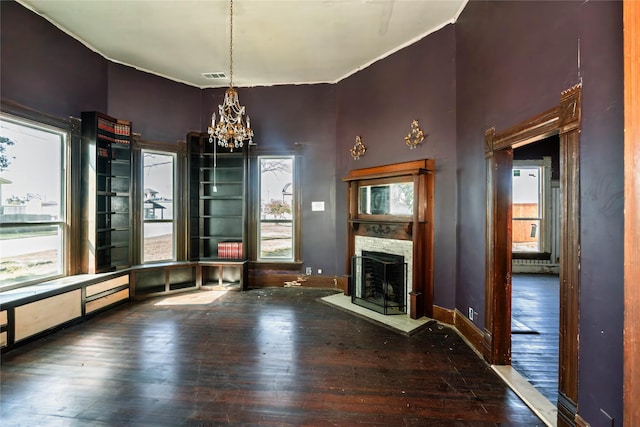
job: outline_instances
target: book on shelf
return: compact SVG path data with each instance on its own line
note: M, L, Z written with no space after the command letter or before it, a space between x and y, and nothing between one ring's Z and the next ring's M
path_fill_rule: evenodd
M235 259L243 259L243 245L241 241L227 241L223 242L218 242L218 258Z
M130 144L131 126L129 121L119 120L115 123L99 116L98 121L98 135L100 138L110 142L121 144Z

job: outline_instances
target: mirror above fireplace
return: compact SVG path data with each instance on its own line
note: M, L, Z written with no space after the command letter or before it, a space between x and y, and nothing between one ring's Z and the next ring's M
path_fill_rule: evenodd
M384 182L376 184L370 184L359 186L359 192L358 211L359 215L389 215L398 216L402 215L413 216L414 192L413 180L409 181L395 182Z

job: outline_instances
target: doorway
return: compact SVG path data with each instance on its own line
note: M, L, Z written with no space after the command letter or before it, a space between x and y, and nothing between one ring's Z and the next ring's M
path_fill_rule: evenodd
M511 366L548 400L555 405L558 399L559 329L559 252L560 196L559 135L555 135L513 149L512 190L512 236L511 359Z
M487 162L487 196L485 304L485 327L483 339L484 358L492 365L511 365L512 361L512 240L513 236L512 211L512 182L514 149L554 135L559 138L560 204L559 243L559 335L557 426L574 426L577 412L579 255L579 147L581 86L577 85L561 94L559 106L499 133L493 128L485 132L485 150Z

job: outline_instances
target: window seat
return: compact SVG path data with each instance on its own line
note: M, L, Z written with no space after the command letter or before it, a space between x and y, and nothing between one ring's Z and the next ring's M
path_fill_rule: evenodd
M17 344L30 341L61 327L83 320L97 313L129 300L129 270L99 274L84 274L65 277L6 291L0 293L0 347L3 352L12 348Z
M115 277L121 276L127 271L122 271L115 273L89 274L83 274L63 277L15 289L0 292L0 308L5 309L10 306L14 306L55 295L70 290L77 289Z
M178 292L218 286L227 289L246 290L246 282L248 261L244 260L212 260L166 262L137 265L113 272L94 274L83 274L63 277L6 291L0 293L0 351L5 352L20 344L28 342L71 324L82 321L94 315L131 300Z

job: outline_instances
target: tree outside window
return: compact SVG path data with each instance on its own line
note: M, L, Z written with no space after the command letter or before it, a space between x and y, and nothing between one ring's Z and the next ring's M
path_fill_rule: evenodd
M279 157L260 157L259 161L260 173L260 221L258 243L258 253L260 259L293 260L294 236L294 210L293 206L294 194L294 160L293 156Z
M65 262L66 208L65 204L66 174L65 162L67 134L63 131L2 114L0 121L0 289L7 289L62 275L66 272Z

